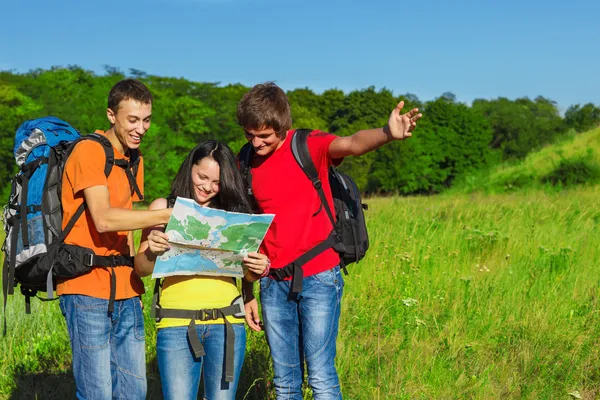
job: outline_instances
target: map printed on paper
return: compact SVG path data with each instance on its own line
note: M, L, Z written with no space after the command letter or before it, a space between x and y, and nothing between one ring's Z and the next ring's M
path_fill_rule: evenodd
M157 258L152 277L157 278L175 275L204 275L242 277L244 273L242 267L242 261L248 252L253 252L257 251L274 217L274 214L251 214L237 213L203 207L192 200L178 197L176 201L169 221L165 231L168 236L171 247L167 252Z

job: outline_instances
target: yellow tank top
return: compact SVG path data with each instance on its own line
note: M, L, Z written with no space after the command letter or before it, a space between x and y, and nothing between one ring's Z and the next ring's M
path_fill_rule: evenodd
M190 276L172 276L164 279L160 299L160 306L164 308L192 310L219 308L225 307L230 305L234 299L240 295L233 278L225 277ZM157 324L157 329L169 327L186 326L190 323L190 319L170 318L163 318ZM196 320L196 324L224 324L223 317L216 320L204 321ZM244 318L239 319L232 316L227 316L228 321L232 323L244 323Z

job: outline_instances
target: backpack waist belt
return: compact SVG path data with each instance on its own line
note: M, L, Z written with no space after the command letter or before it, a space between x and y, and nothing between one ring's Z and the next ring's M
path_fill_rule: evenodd
M116 276L113 268L119 266L125 266L133 268L134 264L134 257L120 254L119 255L101 256L94 254L88 253L83 255L82 264L87 267L101 267L109 269L110 277L111 275L110 290L108 308L108 312L111 313L114 311L114 304L116 297ZM53 272L54 265L52 265L46 279L48 299L53 299ZM26 309L29 309L29 297L31 297L31 292L29 296L24 292L24 288L22 286L21 291L26 297Z
M111 314L114 310L114 303L116 296L116 276L114 271L114 267L121 266L125 266L133 268L134 264L134 259L130 256L120 255L104 256L100 256L93 254L86 254L84 257L84 265L92 267L102 267L109 268L111 278L108 311Z
M332 231L328 237L292 262L281 268L271 269L269 275L272 278L280 281L292 277L291 288L288 299L296 299L302 290L302 283L304 275L302 267L308 262L318 255L330 248L333 248L339 241L335 231Z
M226 316L235 316L237 319L245 317L244 304L241 296L237 296L233 301L231 305L226 307L220 308L193 310L173 309L165 309L158 306L154 306L151 312L151 316L159 320L163 318L169 318L190 319L187 331L187 336L195 357L198 358L204 356L205 352L203 346L198 337L195 320L199 320L203 321L216 320L223 317L225 325L226 342L225 345L225 382L233 382L234 378L234 364L235 334L232 324L227 320Z

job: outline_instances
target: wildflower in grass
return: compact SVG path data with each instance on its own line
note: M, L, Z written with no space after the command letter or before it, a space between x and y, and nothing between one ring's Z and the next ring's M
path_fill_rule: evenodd
M412 257L410 253L405 252L399 257L401 257L401 261L404 262L410 263L412 261Z
M407 307L411 307L417 304L418 302L416 299L412 298L406 298L402 300L402 303Z

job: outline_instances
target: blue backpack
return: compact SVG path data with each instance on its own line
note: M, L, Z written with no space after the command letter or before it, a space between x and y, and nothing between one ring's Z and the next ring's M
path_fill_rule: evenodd
M131 185L141 199L141 194L135 182L139 158L137 151L132 151L130 162L120 159L115 161L113 147L105 136L97 134L82 135L67 122L55 117L49 116L24 122L15 132L14 155L20 170L13 179L8 203L4 208L4 226L6 237L2 249L5 254L3 273L4 308L6 308L7 295L13 294L15 287L19 284L26 301L26 312L30 314L30 298L36 296L38 291L47 292L47 299L52 299L57 278L70 278L89 272L92 267L113 267L117 265L133 265L130 255L104 257L96 255L89 249L62 243L87 206L83 203L63 230L62 225L62 177L66 160L77 143L83 140L93 140L101 144L105 151L106 161L105 174L108 178L114 164L125 169Z

